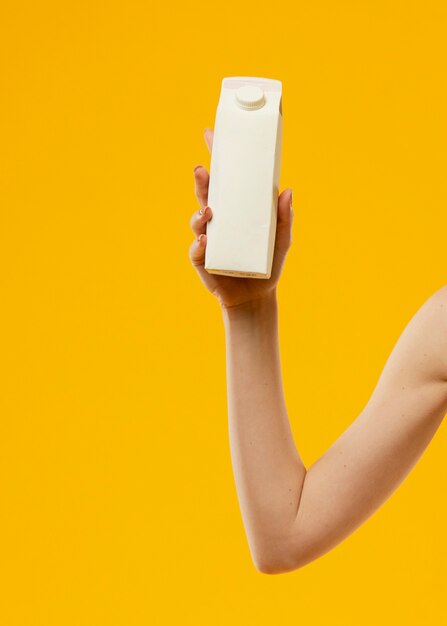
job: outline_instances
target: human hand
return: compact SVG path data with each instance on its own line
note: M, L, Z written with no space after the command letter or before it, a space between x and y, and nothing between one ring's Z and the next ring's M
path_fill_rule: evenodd
M271 295L276 289L288 251L292 243L292 226L293 220L292 197L292 191L289 187L279 195L278 201L277 222L274 252L271 277L267 279L227 276L208 273L204 268L206 244L206 225L212 218L212 207L208 207L208 190L210 176L205 167L199 165L194 169L195 191L200 209L194 212L190 221L190 225L196 237L189 249L189 257L191 262L205 286L218 300L222 308L234 308ZM204 134L205 141L210 152L212 151L213 131L207 127Z

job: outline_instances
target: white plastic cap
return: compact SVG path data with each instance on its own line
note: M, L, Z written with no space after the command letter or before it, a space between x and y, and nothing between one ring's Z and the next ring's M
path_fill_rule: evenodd
M258 109L264 106L265 102L264 91L259 87L251 85L245 85L235 90L235 96L237 104L243 109L252 110Z

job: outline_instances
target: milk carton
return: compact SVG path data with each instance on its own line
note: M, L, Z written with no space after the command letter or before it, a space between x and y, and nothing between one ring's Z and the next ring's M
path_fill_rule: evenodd
M254 77L227 77L222 80L221 90L215 118L213 144L211 156L208 203L213 212L213 217L207 224L207 241L205 257L205 269L210 273L241 277L270 278L275 240L282 143L282 83L278 80Z

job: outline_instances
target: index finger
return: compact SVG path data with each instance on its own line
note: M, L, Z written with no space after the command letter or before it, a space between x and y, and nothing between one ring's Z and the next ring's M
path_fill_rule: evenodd
M199 165L194 169L195 189L195 194L199 203L199 207L203 208L207 206L208 198L209 174L205 167Z
M194 169L195 185L195 194L199 203L200 208L203 208L207 206L208 199L209 173L203 166L199 165ZM205 127L204 134L205 141L210 152L212 151L213 140L214 134L213 130Z

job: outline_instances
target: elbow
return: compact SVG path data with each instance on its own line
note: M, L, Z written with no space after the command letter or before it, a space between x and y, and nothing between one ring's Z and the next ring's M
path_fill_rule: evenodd
M295 542L293 545L289 545L289 549L283 550L279 553L276 551L271 551L253 556L253 562L256 568L260 573L272 575L287 573L298 570L310 563L320 558L337 545L337 542L311 542L301 541L298 547Z
M255 566L258 571L263 574L269 575L273 575L285 573L291 571L296 568L289 569L285 569L280 565L276 563L268 561L255 561Z
M287 573L294 571L298 569L302 566L299 561L295 562L289 562L266 560L259 560L253 561L256 568L260 573L268 575L275 575Z
M270 575L274 575L288 573L302 568L325 554L331 547L327 545L324 546L320 543L303 538L299 541L297 541L296 535L279 542L275 541L274 546L269 542L263 544L262 548L258 544L257 549L251 552L253 564L260 573Z
M274 554L273 553L252 555L252 559L253 563L258 572L269 575L274 575L288 573L299 569L313 559L296 554L292 551L285 554Z
M277 563L276 565L272 560L270 560L258 557L253 557L252 560L255 567L258 572L264 574L272 575L278 573Z

